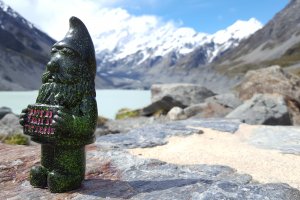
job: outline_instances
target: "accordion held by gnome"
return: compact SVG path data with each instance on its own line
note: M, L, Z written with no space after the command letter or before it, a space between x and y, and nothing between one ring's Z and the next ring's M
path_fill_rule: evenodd
M55 135L56 131L53 125L53 119L57 112L63 108L61 106L57 106L42 104L29 104L27 108L27 118L26 116L24 127L23 125L24 134L37 137L39 136L44 137L51 137Z

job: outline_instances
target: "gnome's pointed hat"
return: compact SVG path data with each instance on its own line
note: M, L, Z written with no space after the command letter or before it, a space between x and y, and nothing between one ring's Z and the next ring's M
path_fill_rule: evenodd
M89 65L90 69L89 69L92 74L95 75L96 73L96 63L94 46L92 40L88 31L86 27L82 21L76 17L72 16L69 20L69 29L67 33L63 39L54 44L54 46L65 47L67 47L77 52L82 58L82 59L87 61Z

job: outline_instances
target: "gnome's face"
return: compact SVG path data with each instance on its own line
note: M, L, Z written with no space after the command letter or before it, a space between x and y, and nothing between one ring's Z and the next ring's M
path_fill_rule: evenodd
M41 86L37 100L37 103L40 103L54 105L59 105L70 108L79 104L84 96L95 96L94 87L94 81L96 70L95 54L93 44L89 34L83 23L77 17L72 17L70 20L70 28L65 37L60 41L53 45L51 52L51 58L46 67L46 71L43 75L42 79L43 85Z
M56 46L54 45L51 51L51 58L47 65L46 70L42 78L42 82L44 83L48 83L55 82L53 83L71 84L75 84L79 82L83 77L81 77L83 74L83 67L88 65L81 59L81 58L79 54L75 51L67 47L61 46Z
M51 58L46 67L46 71L43 75L42 80L43 84L39 91L39 95L37 101L39 103L54 105L60 105L66 107L73 107L80 102L88 86L88 81L86 77L85 77L88 73L86 69L88 69L88 64L81 57L76 51L64 46L56 46L54 45L51 51Z

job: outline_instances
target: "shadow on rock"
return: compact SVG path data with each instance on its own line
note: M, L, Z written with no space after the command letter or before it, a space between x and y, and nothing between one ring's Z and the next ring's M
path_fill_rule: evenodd
M128 199L132 197L141 193L148 193L165 190L173 188L177 188L192 185L199 183L204 186L212 185L213 181L212 180L200 179L175 179L171 180L151 181L147 180L129 181L112 180L102 179L89 179L84 182L82 188L77 192L84 195L88 195L105 198L105 197L116 198L123 198Z

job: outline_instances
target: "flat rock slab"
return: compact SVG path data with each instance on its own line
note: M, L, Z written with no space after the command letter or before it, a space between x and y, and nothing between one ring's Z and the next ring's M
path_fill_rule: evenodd
M79 200L94 199L158 199L162 200L167 199L177 200L188 199L197 199L201 200L208 199L237 199L243 200L247 199L260 200L264 199L277 200L300 200L300 191L297 190L285 184L263 184L253 183L250 175L243 174L239 174L233 169L229 167L216 165L196 165L182 166L165 163L157 160L149 159L143 159L129 154L123 150L106 150L96 146L89 146L87 153L87 168L86 179L80 189L60 194L54 194L45 189L33 188L26 179L27 174L23 173L24 168L29 168L35 163L38 156L38 146L32 147L18 147L0 144L0 152L9 151L11 155L0 161L1 171L4 167L9 172L14 174L10 180L3 180L2 178L0 183L1 187L0 199L21 199L25 200L38 199L75 199ZM15 160L17 154L22 155L17 163ZM16 179L21 174L25 174L22 179ZM32 152L36 152L34 157ZM31 160L26 160L30 156ZM1 174L1 178L5 175Z
M253 133L249 139L249 143L260 148L273 149L279 150L284 153L288 153L293 154L300 155L300 127L275 126L258 126L252 131Z
M113 134L102 136L97 139L96 143L100 145L112 148L136 148L140 147L142 148L163 145L167 143L167 138L173 136L187 136L196 133L203 133L197 128L192 127L200 127L209 128L220 131L225 132L233 133L237 131L241 123L237 120L225 119L189 119L186 120L171 122L163 124L157 124L145 126L140 128L131 130L127 133L119 134Z

